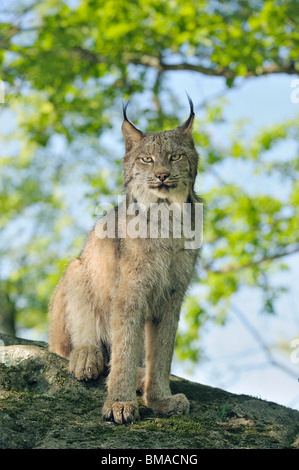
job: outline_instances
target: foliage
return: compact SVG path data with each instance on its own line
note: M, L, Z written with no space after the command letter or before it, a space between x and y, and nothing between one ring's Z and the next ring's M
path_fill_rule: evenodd
M251 77L281 73L294 75L299 73L298 5L296 0L211 2L204 0L154 0L125 2L92 0L69 2L46 0L42 2L24 3L2 13L0 32L2 77L6 85L6 100L2 112L3 119L15 119L14 124L2 137L0 198L1 212L0 216L2 267L1 281L6 301L18 327L45 326L48 296L69 258L78 254L85 232L92 224L96 205L104 198L113 198L121 189L121 172L120 161L123 151L121 136L119 131L121 102L134 94L134 121L142 129L163 129L177 125L182 116L181 93L171 87L171 78L182 71L222 78L226 87L231 88ZM275 313L275 301L285 289L272 285L272 273L287 268L284 258L299 251L298 226L298 146L292 154L276 157L275 149L285 141L298 142L298 121L287 121L258 131L256 135L248 137L245 124L239 123L227 144L219 145L214 136L225 121L225 102L216 99L200 110L194 133L201 158L200 173L212 181L204 195L207 210L203 259L192 294L186 301L184 324L176 342L180 358L198 359L198 337L201 325L210 318L222 323L228 313L235 294L245 287L258 289L263 295L262 311ZM262 181L258 190L228 178L225 167L236 164L241 165L251 182ZM279 176L283 189L282 194L271 195L265 190L273 177ZM114 140L109 146L107 137Z

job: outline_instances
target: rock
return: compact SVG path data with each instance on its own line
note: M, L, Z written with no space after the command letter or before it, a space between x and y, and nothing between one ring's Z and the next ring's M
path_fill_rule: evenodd
M191 402L190 414L184 415L163 416L154 413L144 405L140 397L140 421L127 425L116 425L102 420L101 411L106 392L104 377L92 382L78 382L68 371L68 361L48 351L46 343L25 340L0 334L0 338L5 345L0 351L0 449L56 449L60 448L129 449L237 449L281 448L288 449L299 448L299 412L274 403L243 395L236 395L223 390L194 383L171 375L171 386L173 393L184 393Z

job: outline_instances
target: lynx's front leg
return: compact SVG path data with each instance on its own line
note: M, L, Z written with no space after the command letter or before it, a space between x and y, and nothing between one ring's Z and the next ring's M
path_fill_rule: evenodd
M146 368L145 391L145 397L147 405L156 412L164 414L181 413L188 413L189 409L189 403L184 394L171 395L169 383L169 378L175 338L179 316L179 311L170 309L162 314L161 318L154 321L146 322Z
M102 414L104 419L108 420L112 420L119 424L136 421L139 417L138 406L136 396L137 368L140 352L142 335L144 327L143 315L141 305L141 299L136 298L133 290L123 298L120 297L113 308L111 322L111 340L112 344L111 363L111 367L108 379L108 397L103 407Z

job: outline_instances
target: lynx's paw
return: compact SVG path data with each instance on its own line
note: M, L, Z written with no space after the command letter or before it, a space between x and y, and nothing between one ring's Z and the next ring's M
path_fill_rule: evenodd
M173 395L159 400L147 400L148 406L154 411L158 413L165 414L185 414L189 412L190 405L185 395L180 393L180 394Z
M139 420L139 415L138 406L137 402L130 401L126 402L119 402L115 401L107 400L104 404L102 412L103 419L113 421L118 424L130 423Z
M103 356L101 350L96 347L92 345L87 345L76 348L70 353L69 368L70 372L73 373L78 380L84 380L96 379L104 369L104 363Z

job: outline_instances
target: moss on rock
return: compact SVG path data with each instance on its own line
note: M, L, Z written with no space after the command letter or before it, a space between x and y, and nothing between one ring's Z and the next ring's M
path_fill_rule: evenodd
M146 449L263 448L299 448L299 412L276 404L248 396L232 394L226 391L194 383L172 376L171 385L173 393L185 393L191 403L190 414L186 415L159 416L144 406L141 398L139 399L141 420L135 423L119 426L101 420L101 409L106 394L105 377L89 383L79 382L69 374L67 361L47 350L45 343L38 343L0 335L5 344L0 365L0 448L48 448Z

